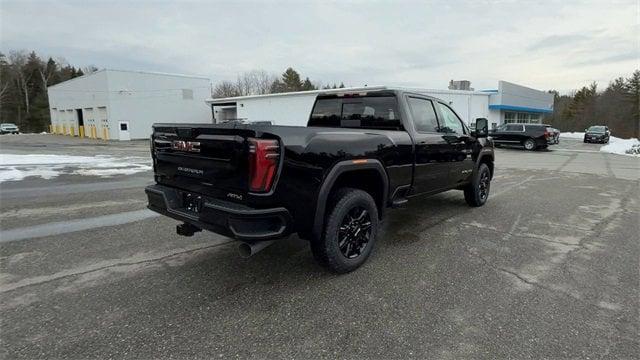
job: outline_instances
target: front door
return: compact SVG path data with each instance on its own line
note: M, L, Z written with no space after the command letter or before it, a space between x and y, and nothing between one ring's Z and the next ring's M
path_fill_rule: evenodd
M458 115L448 105L438 102L437 104L441 121L440 131L444 134L443 137L449 145L447 149L447 158L450 162L449 173L449 184L453 185L466 182L471 178L475 163L472 156L474 148L477 146L477 140L471 136L470 132Z
M448 179L448 167L447 150L449 146L442 133L438 133L438 122L434 106L431 100L415 96L408 96L406 99L408 103L412 119L414 129L412 131L415 143L415 162L413 184L413 194L423 194L432 193L447 187Z
M131 140L129 129L129 122L127 121L120 121L119 124L119 140L123 140L126 141Z

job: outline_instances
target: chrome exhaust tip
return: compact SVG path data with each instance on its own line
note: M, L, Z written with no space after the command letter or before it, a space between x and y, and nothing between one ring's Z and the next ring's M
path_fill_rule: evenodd
M266 241L260 241L252 243L242 242L239 244L238 249L239 253L242 258L248 258L256 254L275 242L275 240L270 240Z

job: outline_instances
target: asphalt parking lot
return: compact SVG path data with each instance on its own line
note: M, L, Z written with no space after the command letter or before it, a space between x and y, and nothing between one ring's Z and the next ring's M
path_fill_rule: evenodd
M249 259L240 259L233 241L211 233L199 233L189 239L175 235L175 221L146 212L143 187L152 180L150 172L104 177L63 174L52 179L30 178L0 184L0 315L3 358L282 358L463 358L553 358L586 357L635 358L640 352L639 334L640 202L640 159L597 152L599 145L564 140L550 151L528 153L518 149L496 149L496 172L489 201L483 208L468 208L461 192L453 191L420 200L388 214L373 257L359 270L343 276L331 275L314 263L307 244L293 235ZM98 154L147 156L148 143L107 144L46 135L0 137L1 153Z

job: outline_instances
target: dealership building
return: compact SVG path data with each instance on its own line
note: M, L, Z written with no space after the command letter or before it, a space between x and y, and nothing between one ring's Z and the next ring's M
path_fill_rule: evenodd
M148 138L152 131L151 127L153 123L167 122L200 123L211 123L211 110L205 101L211 95L211 84L209 79L205 77L148 72L105 69L48 87L48 91L52 133L103 139L126 140Z
M441 90L418 88L399 88L401 89L436 97L449 103L468 125L474 124L476 118L487 118L492 128L504 123L541 123L543 118L544 114L553 112L554 95L547 92L500 80L496 89L477 91L469 88L468 82L451 82L448 90ZM214 123L232 120L242 120L250 122L269 122L275 125L285 125L304 126L309 118L316 96L322 93L332 93L350 91L361 91L385 89L384 85L358 88L321 90L224 98L208 99L207 102L211 107ZM465 88L471 90L462 90L450 89L456 84L465 84ZM387 87L391 89L399 89L396 87Z

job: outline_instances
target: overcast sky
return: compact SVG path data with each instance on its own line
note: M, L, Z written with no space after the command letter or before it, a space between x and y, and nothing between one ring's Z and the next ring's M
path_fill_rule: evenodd
M603 87L614 77L627 76L640 67L640 49L639 0L619 1L428 1L406 2L289 2L267 1L256 2L64 1L1 1L1 52L17 49L35 50L43 56L63 57L72 65L194 74L208 76L214 81L235 78L238 73L254 69L262 69L279 74L290 65L313 81L340 82L353 86L377 84L445 88L450 79L468 79L476 89L495 89L498 80L506 80L541 89L569 90L596 81Z

